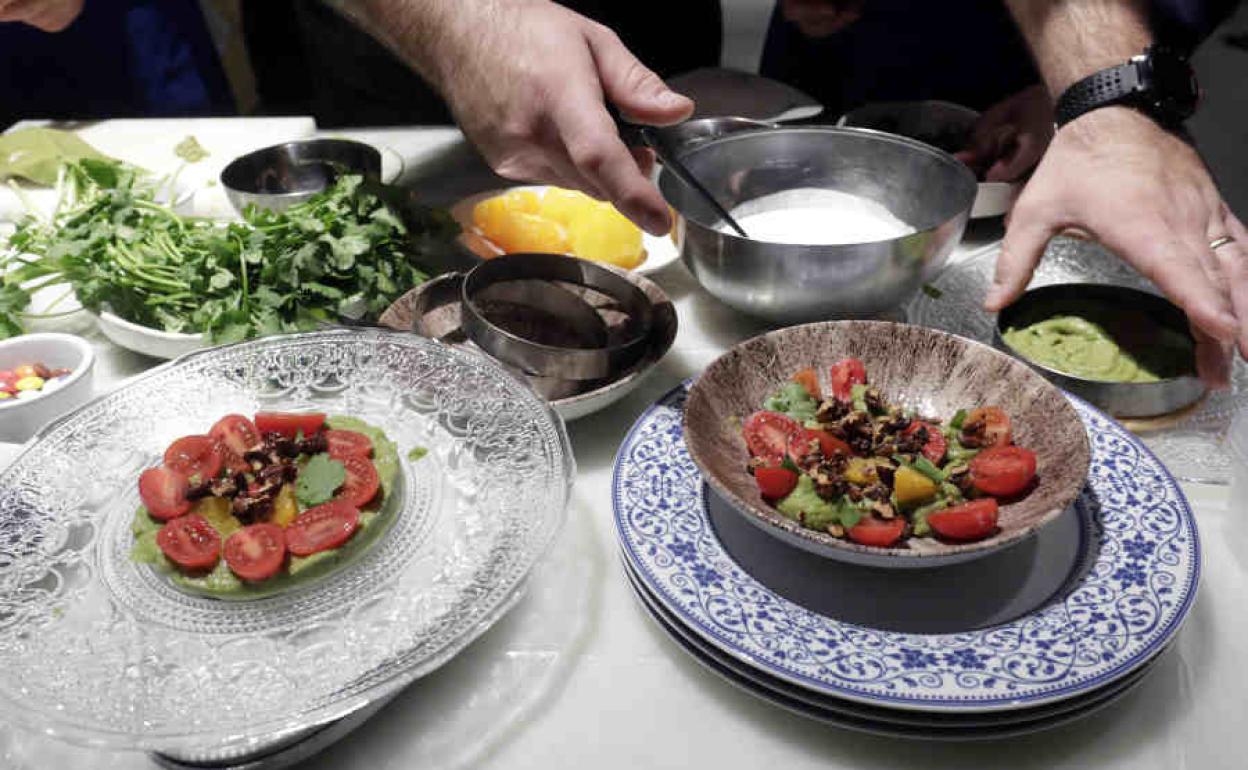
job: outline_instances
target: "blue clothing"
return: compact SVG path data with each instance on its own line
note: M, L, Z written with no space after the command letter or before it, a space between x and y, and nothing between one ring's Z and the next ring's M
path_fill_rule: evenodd
M907 0L866 0L861 18L839 32L822 39L807 38L776 9L771 22L760 69L762 74L791 84L825 104L824 118L834 118L868 102L940 99L982 110L1040 80L1023 39L1002 0L942 0L938 2ZM1153 0L1153 24L1159 39L1183 48L1192 48L1235 8L1236 0Z
M87 0L80 18L60 33L47 33L21 23L0 23L0 129L21 118L90 119L112 117L192 116L233 114L236 108L197 0Z

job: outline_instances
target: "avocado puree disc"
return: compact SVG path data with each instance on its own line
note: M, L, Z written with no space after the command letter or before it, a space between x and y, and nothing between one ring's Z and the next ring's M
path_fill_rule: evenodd
M1176 376L1190 368L1193 352L1190 342L1177 332L1154 323L1140 313L1128 313L1114 323L1096 322L1080 315L1058 315L1018 328L1010 328L1002 334L1005 342L1022 356L1044 366L1085 379L1112 382L1152 382Z

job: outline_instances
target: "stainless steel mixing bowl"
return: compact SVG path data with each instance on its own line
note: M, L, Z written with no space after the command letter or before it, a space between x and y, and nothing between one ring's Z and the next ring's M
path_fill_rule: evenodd
M288 142L254 151L235 159L222 170L220 180L232 205L241 213L247 205L254 204L259 207L280 211L307 200L331 185L340 173L353 173L376 179L380 177L383 158L377 149L365 143L341 139L308 139Z
M962 235L977 189L971 170L948 154L914 140L864 129L825 127L782 127L733 121L734 132L704 141L679 153L687 166L728 209L769 194L801 188L822 188L855 194L879 202L918 231L895 239L847 245L795 245L764 242L720 232L710 208L665 169L659 177L659 188L677 213L676 236L684 263L710 294L740 311L778 323L878 316L904 303L944 262Z

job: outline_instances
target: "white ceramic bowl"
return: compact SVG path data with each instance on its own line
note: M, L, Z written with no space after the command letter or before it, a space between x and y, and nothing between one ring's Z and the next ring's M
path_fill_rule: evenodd
M173 333L144 326L125 320L105 310L96 316L100 330L110 341L122 347L147 356L162 359L174 359L184 354L209 346L202 334Z
M0 402L0 441L18 443L24 442L36 433L41 427L85 403L92 396L92 375L95 358L94 351L87 341L78 336L56 333L41 333L21 336L0 342L0 369L9 369L25 363L39 362L51 368L69 368L73 371L59 388L29 399L7 399Z

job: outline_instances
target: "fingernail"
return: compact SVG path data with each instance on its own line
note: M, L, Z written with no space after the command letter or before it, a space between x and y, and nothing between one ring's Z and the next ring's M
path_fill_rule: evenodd
M995 310L1004 299L1006 292L1004 285L995 282L989 289L984 300L984 306L990 310Z
M656 97L657 104L662 107L669 108L683 107L689 102L689 98L671 90L665 90Z
M644 229L652 235L657 236L663 236L669 231L670 225L666 216L655 213L647 213L643 218Z

